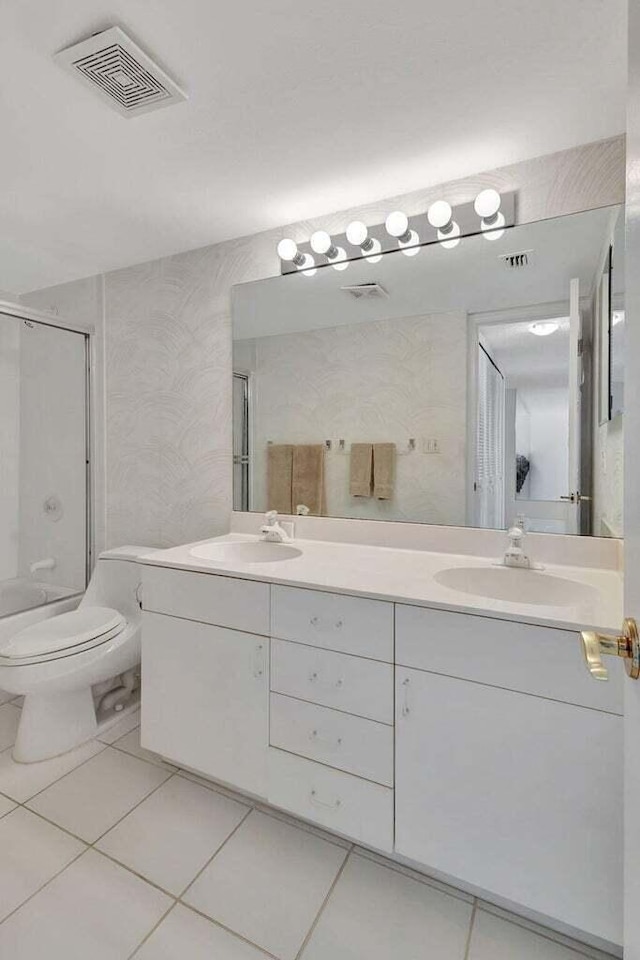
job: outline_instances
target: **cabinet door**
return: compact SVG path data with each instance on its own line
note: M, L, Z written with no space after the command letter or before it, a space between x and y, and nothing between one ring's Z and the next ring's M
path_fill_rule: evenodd
M266 763L268 744L268 638L152 613L144 612L142 651L142 744L181 765L259 796L266 796Z
M396 682L396 851L428 867L613 943L622 943L622 718L606 713L425 672L398 668Z

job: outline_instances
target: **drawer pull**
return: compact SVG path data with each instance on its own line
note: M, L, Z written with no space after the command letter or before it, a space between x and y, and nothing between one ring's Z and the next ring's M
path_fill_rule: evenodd
M341 747L342 743L342 738L340 737L333 739L324 738L320 736L318 730L314 728L309 735L309 739L313 742L330 749L337 749Z
M258 679L264 676L264 663L263 644L257 644L254 656L254 662L253 677Z
M309 678L309 682L317 684L321 686L342 688L344 682L342 678L339 678L335 681L330 681L324 680L319 677L318 673L314 671L310 674Z
M310 800L315 805L335 810L339 809L341 806L341 802L340 798L336 798L333 802L320 799L315 789L311 789L310 794Z
M321 617L317 616L313 616L310 620L310 624L315 627L320 627L322 623ZM329 623L328 626L330 630L332 627L335 629L341 629L343 626L343 619L338 619L333 625Z

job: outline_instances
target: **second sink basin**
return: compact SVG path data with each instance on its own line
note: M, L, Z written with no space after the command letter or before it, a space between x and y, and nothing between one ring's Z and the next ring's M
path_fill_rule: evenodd
M455 567L442 570L434 576L435 581L441 585L460 592L498 600L549 606L571 606L592 601L596 594L592 587L575 581L542 573L529 569L522 569L496 565L492 567Z
M224 562L259 563L266 563L291 559L301 556L302 551L287 544L272 542L261 540L253 541L238 541L212 542L190 549L191 555L198 558Z

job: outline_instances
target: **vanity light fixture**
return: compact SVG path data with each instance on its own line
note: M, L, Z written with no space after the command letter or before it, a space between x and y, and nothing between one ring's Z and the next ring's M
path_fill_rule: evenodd
M537 336L548 336L556 332L559 328L560 324L556 321L537 321L529 324L528 328L529 332Z
M409 222L407 217L402 211L394 211L386 217L385 226L387 233L398 241L398 245L406 256L415 256L420 250L420 239L418 233L409 227Z
M361 221L353 221L346 227L346 237L348 242L353 246L359 247L368 262L377 263L381 258L381 245L379 240L369 236L367 226Z
M445 201L441 200L433 203L429 208L427 212L427 217L429 224L437 230L437 237L443 247L448 248L454 248L460 241L460 227L453 219L453 212L450 204Z
M504 234L505 218L500 210L502 199L498 191L492 188L488 188L479 192L474 201L474 210L481 219L481 228L487 240L497 240Z
M326 231L320 230L313 233L310 239L310 245L313 251L318 254L323 255L330 261L336 270L343 270L348 267L348 263L345 250L341 247L335 245L330 236Z
M295 266L299 268L305 265L306 255L299 251L296 242L289 238L284 238L278 243L277 250L278 255L282 261L292 262Z

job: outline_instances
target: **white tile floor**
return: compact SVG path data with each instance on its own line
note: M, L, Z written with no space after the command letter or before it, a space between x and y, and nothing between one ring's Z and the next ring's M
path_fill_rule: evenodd
M20 709L0 696L0 895L0 957L23 960L213 960L425 960L575 960L605 956L341 841L208 784L140 748L137 715L126 717L101 738L64 757L34 765L14 764L9 750Z

